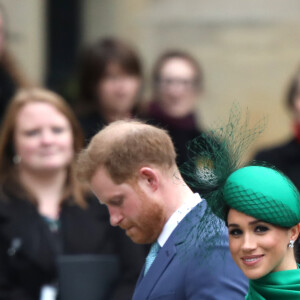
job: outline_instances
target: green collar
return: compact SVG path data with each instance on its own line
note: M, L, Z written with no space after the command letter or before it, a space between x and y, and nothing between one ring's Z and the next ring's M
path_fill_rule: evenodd
M248 300L300 300L300 270L298 264L298 269L285 271L273 272L259 279L249 281L249 290L248 294L245 299Z

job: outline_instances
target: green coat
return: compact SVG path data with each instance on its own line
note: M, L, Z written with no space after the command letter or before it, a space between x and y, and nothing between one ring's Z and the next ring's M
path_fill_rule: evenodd
M273 272L259 279L249 281L249 290L248 294L245 299L248 300L300 300L300 270L298 264L298 269L285 271Z

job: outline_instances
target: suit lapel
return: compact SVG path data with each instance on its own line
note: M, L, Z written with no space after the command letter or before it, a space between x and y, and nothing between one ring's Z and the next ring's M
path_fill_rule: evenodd
M203 215L206 208L206 202L202 201L202 203L198 204L179 224L175 229L169 238L166 243L160 250L156 258L150 268L146 276L143 275L145 266L143 268L139 277L133 299L134 300L148 299L147 298L168 266L176 255L177 251L176 246L183 243L186 239L188 230L197 222L199 221L199 217Z

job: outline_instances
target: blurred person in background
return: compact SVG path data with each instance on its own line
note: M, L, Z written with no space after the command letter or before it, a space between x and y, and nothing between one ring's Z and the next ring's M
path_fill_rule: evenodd
M105 38L99 40L86 49L82 55L79 78L79 85L80 103L79 107L81 124L83 128L87 143L92 136L98 132L105 125L113 121L120 119L130 118L134 116L136 111L136 107L140 97L142 81L142 65L139 56L133 48L121 40L114 38Z
M79 80L79 95L78 116L84 132L86 145L94 135L106 125L114 121L122 119L129 119L135 117L138 112L138 108L140 105L143 76L142 64L137 52L127 43L117 38L111 37L108 37L98 40L84 50L80 61ZM145 255L148 253L148 246L142 247Z
M28 83L22 75L16 62L10 52L7 48L6 42L7 36L7 26L5 10L0 3L0 122L2 121L5 109L9 101L13 96L18 88L28 86Z
M107 299L131 299L135 283L143 263L143 256L138 248L117 228L110 227L108 212L76 179L74 173L74 156L81 149L83 142L81 130L77 121L71 110L60 96L50 91L38 88L20 90L11 102L7 111L0 136L0 251L0 299L19 300L37 300L42 298L46 288L49 294L49 287L55 300L57 280L56 260L60 254L76 255L81 254L114 254L120 258L120 279L114 289L114 294Z
M185 52L177 50L173 50L164 53L160 56L155 64L152 75L153 87L153 92L152 101L143 110L142 117L150 123L167 129L174 143L178 155L177 160L178 166L187 160L187 153L186 146L188 142L198 136L201 132L197 125L195 111L196 99L201 98L203 90L203 75L202 70L196 59L189 54Z
M292 121L293 129L292 136L285 142L279 145L274 146L270 148L261 150L255 157L256 160L263 161L275 166L292 180L299 191L300 189L300 68L294 75L288 87L285 100L292 117Z

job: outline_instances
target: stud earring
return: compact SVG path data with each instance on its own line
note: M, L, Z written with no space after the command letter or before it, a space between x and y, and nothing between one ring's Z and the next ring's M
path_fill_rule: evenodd
M16 165L20 163L21 161L21 157L20 156L16 154L16 155L13 156L13 163Z
M295 241L294 240L290 240L288 246L290 248L294 248L294 245Z

